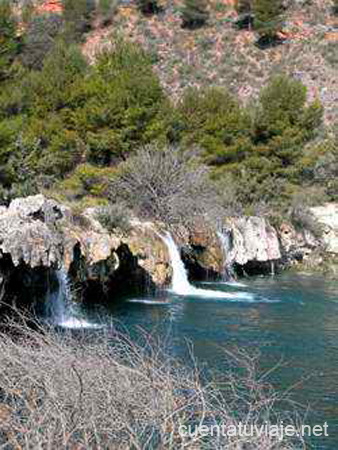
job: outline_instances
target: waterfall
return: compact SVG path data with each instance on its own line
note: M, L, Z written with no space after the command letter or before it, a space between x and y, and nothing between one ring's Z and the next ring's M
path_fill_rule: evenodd
M232 240L232 235L231 230L227 229L225 229L225 230L221 232L217 232L217 234L222 246L224 257L224 274L227 280L232 280L233 278L233 269L232 267L234 260L232 252L233 247Z
M167 245L171 261L173 271L172 284L172 290L179 295L193 295L194 287L189 283L186 269L182 260L178 249L171 235L168 233L163 239L166 244Z
M171 235L168 232L165 236L161 236L168 249L173 271L172 284L172 292L178 295L185 296L197 296L215 298L220 298L236 300L240 298L249 300L253 298L252 294L244 292L236 293L231 293L220 291L196 288L189 283L188 276L178 248Z
M88 322L80 317L81 313L78 305L74 302L67 273L65 269L63 268L56 271L56 275L58 283L58 289L55 295L50 299L51 303L50 308L53 323L63 328L69 328L73 329L80 328L95 328L99 326Z

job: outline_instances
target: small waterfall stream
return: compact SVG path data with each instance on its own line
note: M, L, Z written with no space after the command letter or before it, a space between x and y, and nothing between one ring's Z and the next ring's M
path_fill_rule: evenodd
M217 235L220 241L223 250L224 258L224 275L227 281L232 280L233 278L233 262L232 246L232 242L231 231L227 229L226 230L217 232Z
M62 268L56 271L56 275L58 282L58 290L49 301L51 301L50 308L50 312L51 318L54 324L63 328L77 329L80 328L96 328L98 325L90 323L83 319L78 305L73 300L67 273L65 269Z
M246 292L230 293L221 291L196 288L189 283L188 276L178 248L170 233L168 233L164 236L161 236L167 247L169 252L173 272L172 285L172 292L178 295L185 296L197 296L215 298L220 298L232 300L240 299L253 300L253 295Z

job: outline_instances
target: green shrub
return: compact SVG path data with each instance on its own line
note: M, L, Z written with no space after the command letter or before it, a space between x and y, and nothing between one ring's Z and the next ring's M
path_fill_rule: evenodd
M118 8L118 4L119 4L118 0L99 0L98 9L99 12L101 16L101 18L103 25L107 25L111 22L113 17L116 13Z
M6 0L0 0L0 82L6 79L11 76L12 71L11 70L12 63L14 59L18 52L19 46L16 36L16 24L12 13L10 1Z
M275 41L278 31L280 31L282 27L282 0L254 0L253 9L254 7L254 25L259 34L261 39L260 42L263 44L269 44Z
M209 17L208 4L208 0L185 0L184 5L182 12L182 27L192 29L198 28L204 25L207 21Z
M89 164L80 164L71 175L59 184L59 189L66 194L67 199L72 200L76 199L77 200L87 196L101 197L106 198L108 194L109 183L113 180L116 175L116 169L110 168L102 168L93 166Z
M24 37L24 45L22 50L21 59L23 65L31 69L42 69L45 57L50 53L55 45L55 40L62 30L63 25L63 21L59 14L49 14L44 16L43 15L33 16L29 23L27 24L27 28Z
M85 32L89 31L91 23L91 18L93 13L95 9L95 0L64 0L64 12L63 14L65 22L65 38L67 42L80 42Z
M163 124L163 111L166 105L166 100L158 78L152 71L151 61L144 51L138 45L118 40L113 50L103 52L99 58L94 72L86 83L87 100L82 112L82 120L88 131L88 140L89 144L88 157L91 162L108 165L127 157L129 153L139 146L148 142L152 139L161 138L165 132Z

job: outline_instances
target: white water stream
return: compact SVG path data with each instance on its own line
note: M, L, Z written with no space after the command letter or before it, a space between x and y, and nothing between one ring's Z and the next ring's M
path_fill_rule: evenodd
M171 235L168 233L164 236L161 237L167 246L171 261L173 273L172 284L172 292L178 295L185 296L220 298L231 300L237 300L242 299L249 300L253 300L253 295L247 292L229 293L221 291L196 288L189 283L188 276L178 248Z
M75 329L86 328L96 328L100 326L86 321L80 317L80 313L78 305L74 302L69 284L68 276L65 270L62 268L56 272L58 283L58 290L56 296L52 300L52 315L53 323L63 328Z

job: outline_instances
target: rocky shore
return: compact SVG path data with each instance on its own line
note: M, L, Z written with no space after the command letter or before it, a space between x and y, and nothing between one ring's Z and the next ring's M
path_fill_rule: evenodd
M80 215L75 215L69 208L39 194L35 196L13 200L9 206L0 208L0 276L1 294L4 300L18 299L25 303L41 298L58 283L54 272L63 268L68 274L74 285L79 299L89 302L91 298L113 298L121 293L141 289L153 290L166 287L170 284L172 272L167 249L161 237L164 230L164 225L131 219L129 230L109 232L99 222L95 208L89 208ZM265 218L257 217L226 218L219 231L196 226L196 230L177 230L177 239L181 247L182 256L192 278L219 277L225 276L226 269L231 266L238 275L247 275L272 272L287 267L308 267L314 270L329 266L333 276L338 276L333 263L338 255L338 204L329 204L310 209L321 231L320 237L306 229L296 230L290 223L283 223L277 230Z

